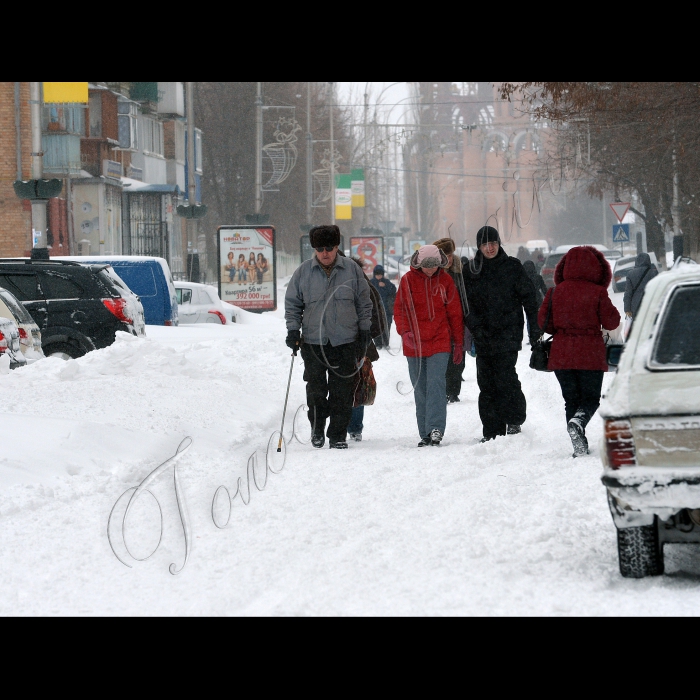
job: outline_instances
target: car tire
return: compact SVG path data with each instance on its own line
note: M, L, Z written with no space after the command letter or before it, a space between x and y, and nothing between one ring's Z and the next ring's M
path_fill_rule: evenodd
M44 354L47 357L51 356L66 360L71 359L76 359L84 355L85 351L78 346L68 342L55 342L43 348Z
M655 517L654 524L627 528L617 530L617 536L619 563L621 575L626 578L641 578L662 575L664 571L663 544L659 539L658 520Z

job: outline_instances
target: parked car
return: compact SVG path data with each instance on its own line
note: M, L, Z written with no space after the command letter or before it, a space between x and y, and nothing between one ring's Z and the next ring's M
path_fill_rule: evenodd
M613 269L613 278L612 283L613 291L620 293L625 291L626 287L626 275L635 267L636 256L631 256L621 257L615 261ZM662 268L656 257L655 252L648 252L651 262L656 265L659 272L661 272Z
M548 289L554 286L554 272L558 263L565 254L565 252L554 253L550 253L546 258L540 272Z
M45 357L42 349L40 329L24 306L7 290L0 287L0 317L12 320L17 324L20 341L20 350L29 364Z
M577 244L570 244L560 245L555 248L552 252L557 253L565 253L575 247L584 246L588 246L593 247L600 251L604 253L609 250L606 246L601 244L587 243L579 243Z
M236 322L237 307L222 301L214 287L210 285L181 281L174 281L178 305L178 316L180 323L186 324L195 323L214 323L223 325Z
M615 260L623 257L622 252L616 249L609 249L601 251L606 259L611 260Z
M77 358L94 349L107 347L113 343L118 330L141 336L145 335L142 306L133 294L127 293L114 280L104 265L82 265L74 262L53 260L45 261L22 259L0 259L0 286L8 290L22 303L40 329L44 354L66 358Z
M15 368L27 365L27 361L21 350L20 343L20 336L18 327L14 321L8 318L0 317L0 358L8 357L10 370Z
M146 324L172 326L178 325L178 304L173 280L167 261L161 257L138 256L74 256L52 258L52 260L68 260L84 264L109 264L130 290L138 296L144 310Z
M606 487L611 514L617 530L619 565L622 576L636 578L662 574L664 570L663 547L665 543L700 543L700 266L689 265L659 275L649 282L626 344L608 348L609 365L617 365L617 371L600 408L600 414L604 420L604 435L601 447L603 466L602 482Z

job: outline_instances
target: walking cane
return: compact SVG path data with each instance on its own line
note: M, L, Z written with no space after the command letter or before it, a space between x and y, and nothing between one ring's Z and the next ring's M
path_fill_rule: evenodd
M280 431L280 438L278 444L277 453L281 452L281 448L283 439L283 431L286 412L290 387L293 368L294 360L297 353L293 351L287 388L282 419L282 423Z

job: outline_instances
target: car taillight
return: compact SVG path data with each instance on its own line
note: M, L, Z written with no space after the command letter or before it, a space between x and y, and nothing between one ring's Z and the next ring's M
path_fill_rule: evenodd
M125 314L125 308L127 303L126 299L119 297L121 298L111 298L101 299L106 308L120 321L133 325L133 320Z
M216 310L211 310L207 313L213 314L219 317L221 324L224 325L226 324L226 319L225 317L220 311Z
M1 331L0 334L0 353L4 353L8 351L8 343L3 333Z
M618 469L623 466L636 466L636 455L631 423L627 420L618 420L605 420L605 441L609 466L613 469Z
M164 326L173 326L173 324L172 320L165 320L164 322Z
M28 335L25 329L20 327L18 330L19 330L19 332L20 340L24 340L25 342L28 338Z

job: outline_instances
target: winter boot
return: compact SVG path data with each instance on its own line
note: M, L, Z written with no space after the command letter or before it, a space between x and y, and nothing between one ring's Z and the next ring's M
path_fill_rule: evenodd
M430 434L430 444L434 446L439 446L442 439L444 435L437 429L433 429Z
M329 440L329 449L348 449L348 445L346 440Z
M507 435L511 435L520 434L521 432L521 425L513 424L508 424L506 429L506 433Z
M460 401L459 397L456 395L448 395L447 398L447 403L450 404L455 403Z
M574 450L573 458L589 454L588 443L585 433L585 427L588 421L588 415L583 411L579 410L569 421L567 425L567 431L571 439Z
M492 440L495 440L495 436L483 436L480 440L479 442L481 443L485 443Z
M317 434L319 433L312 433L311 442L314 448L322 448L325 443L325 437L323 433Z
M348 437L353 440L356 441L362 441L362 433L348 433Z
M421 441L417 444L418 447L422 447L431 445L431 438L429 437L424 437L426 438L421 438Z

